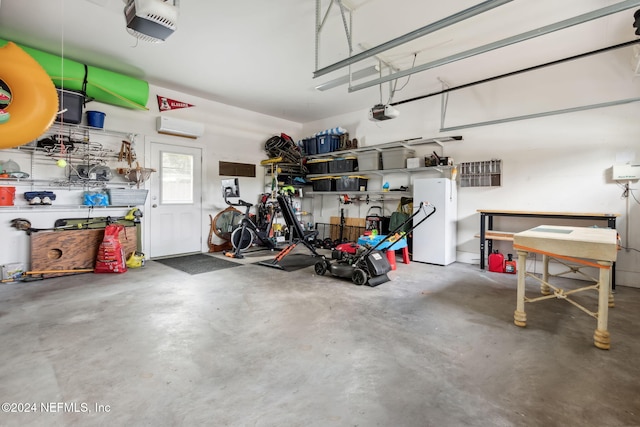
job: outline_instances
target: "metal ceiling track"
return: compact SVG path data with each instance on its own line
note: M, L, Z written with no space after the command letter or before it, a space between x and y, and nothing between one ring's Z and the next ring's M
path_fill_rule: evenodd
M463 129L499 124L510 122L537 118L570 113L589 110L593 109L604 108L638 102L640 102L640 97L631 98L581 106L564 109L543 112L500 119L469 124L447 127L441 127L440 132L455 131Z
M322 21L320 18L320 0L316 0L316 70L312 76L316 78L355 63L411 41L470 18L510 2L514 0L489 0L425 26L360 53L351 56L343 60L318 70L318 59L319 33L327 18L332 2L329 6ZM349 40L350 52L351 54L351 44L350 39L351 33L347 31ZM337 0L342 7L342 0Z
M584 23L632 8L640 6L640 0L627 0L622 2L555 23L494 42L440 59L405 70L390 74L371 81L350 87L348 92L353 92L410 75L481 54L514 44Z
M510 77L548 67L560 64L595 55L613 50L636 45L637 48L640 43L640 39L636 39L629 41L598 49L556 60L544 63L494 76L453 87L441 81L443 89L438 91L392 103L389 105L394 106L417 101L439 95L448 94L455 91L494 81L505 78ZM640 67L640 63L637 67Z

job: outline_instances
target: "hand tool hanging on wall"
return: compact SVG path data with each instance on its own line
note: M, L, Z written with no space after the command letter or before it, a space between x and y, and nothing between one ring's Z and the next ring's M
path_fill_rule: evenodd
M60 219L55 222L54 227L48 228L34 228L29 220L24 218L16 218L11 221L11 226L19 230L24 230L29 236L32 232L45 231L53 231L74 230L92 228L96 228L94 226L102 223L105 227L110 224L123 220L135 223L139 223L143 215L139 208L132 208L125 216L117 217L104 217L83 219L79 222L70 224L68 223L72 219Z

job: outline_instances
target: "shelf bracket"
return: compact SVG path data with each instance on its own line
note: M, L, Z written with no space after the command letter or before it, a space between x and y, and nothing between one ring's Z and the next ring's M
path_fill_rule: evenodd
M447 91L450 87L448 83L443 80L442 78L438 77L438 79L441 83L443 92L441 100L441 108L440 129L444 128L444 126L448 104L449 92ZM443 147L440 143L439 146Z

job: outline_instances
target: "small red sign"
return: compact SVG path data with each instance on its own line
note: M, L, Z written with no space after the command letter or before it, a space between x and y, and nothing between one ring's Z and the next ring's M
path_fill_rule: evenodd
M158 107L161 112L164 111L192 107L195 105L186 103L157 95Z

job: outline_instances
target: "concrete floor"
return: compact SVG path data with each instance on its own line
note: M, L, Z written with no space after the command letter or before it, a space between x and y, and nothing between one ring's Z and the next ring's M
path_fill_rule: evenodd
M294 272L284 272L253 264L192 276L150 260L145 267L119 275L89 274L0 286L0 344L0 401L35 405L36 413L0 413L0 425L17 426L358 426L640 426L640 289L617 287L615 308L610 311L611 351L600 350L592 345L595 320L564 301L554 300L527 305L528 325L524 330L513 325L516 276L479 271L477 266L457 263L444 267L414 263L399 265L390 282L374 288L356 286L336 278L314 276L312 267ZM595 292L581 299L595 303ZM531 282L528 290L534 293L538 286Z

